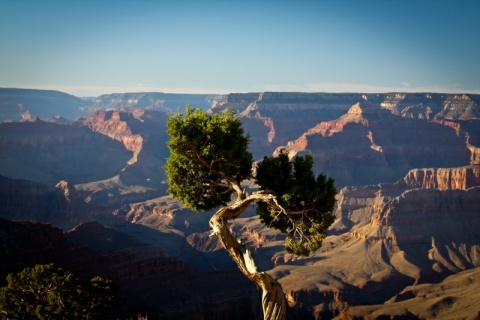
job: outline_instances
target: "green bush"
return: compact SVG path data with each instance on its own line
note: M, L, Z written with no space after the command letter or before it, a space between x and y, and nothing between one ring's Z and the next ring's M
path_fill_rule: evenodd
M106 280L100 277L94 277L89 282L80 280L71 273L60 268L55 267L53 263L45 265L37 265L31 268L27 268L16 274L8 274L7 279L7 286L0 288L0 318L5 319L97 319L103 310L114 304L117 288L110 280Z

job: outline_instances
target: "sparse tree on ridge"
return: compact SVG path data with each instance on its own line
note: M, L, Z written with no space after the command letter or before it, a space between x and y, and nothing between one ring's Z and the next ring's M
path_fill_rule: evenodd
M185 115L179 113L169 116L167 124L167 131L170 136L168 143L171 153L166 163L165 169L167 174L170 194L194 211L204 211L221 208L210 218L211 236L216 236L238 266L241 272L262 289L262 304L265 320L286 319L286 300L280 284L268 274L257 269L249 248L236 240L230 230L228 221L237 217L256 201L256 209L264 225L277 229L286 234L285 251L301 256L307 256L319 248L327 234L327 230L334 220L332 212L335 202L336 190L333 179L321 174L315 176L313 172L313 160L310 155L300 156L290 161L287 153L283 151L276 157L266 157L258 163L255 176L252 171L253 159L252 154L248 151L249 137L244 134L241 120L235 116L233 111L226 110L222 113L207 114L205 111L187 106ZM250 194L241 185L242 181L254 178L261 189Z

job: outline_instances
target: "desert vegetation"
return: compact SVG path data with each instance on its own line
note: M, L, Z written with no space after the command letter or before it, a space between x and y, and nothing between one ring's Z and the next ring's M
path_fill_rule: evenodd
M267 273L259 271L248 247L235 239L230 229L228 221L236 218L252 204L258 201L257 211L265 225L279 230L287 235L285 247L285 251L301 256L307 256L322 246L322 240L327 236L327 230L334 220L332 213L335 203L336 190L333 179L321 174L316 177L312 171L313 161L311 156L298 156L292 163L286 153L281 152L277 157L266 157L259 163L255 174L252 173L253 160L252 155L248 150L249 136L244 134L240 119L228 110L218 114L209 115L200 109L192 109L187 106L185 115L178 113L168 118L167 131L172 138L167 142L171 152L165 167L168 178L169 193L193 210L205 211L221 207L210 219L211 235L217 237L243 273L262 290L262 303L265 320L286 319L286 301L280 283ZM261 189L250 194L242 185L243 181L254 177Z

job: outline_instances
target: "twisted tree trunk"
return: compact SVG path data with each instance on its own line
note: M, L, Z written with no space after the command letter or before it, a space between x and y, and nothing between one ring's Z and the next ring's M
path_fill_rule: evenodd
M262 305L264 316L264 320L284 320L286 316L286 300L280 283L265 272L259 272L249 249L244 245L240 243L233 237L228 224L228 220L238 217L255 200L263 201L278 206L274 196L270 193L260 191L248 196L243 193L236 202L229 206L222 208L215 213L210 220L209 224L212 229L212 235L217 236L223 246L229 253L232 258L237 264L242 273L262 290Z

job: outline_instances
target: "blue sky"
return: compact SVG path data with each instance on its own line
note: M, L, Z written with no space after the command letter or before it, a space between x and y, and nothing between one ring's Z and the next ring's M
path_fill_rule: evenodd
M161 0L113 1L56 1L0 0L0 87L38 88L60 90L79 96L95 96L103 93L149 91L184 93L218 93L274 91L338 92L365 92L412 91L480 93L480 0L395 0L239 1L165 1Z

